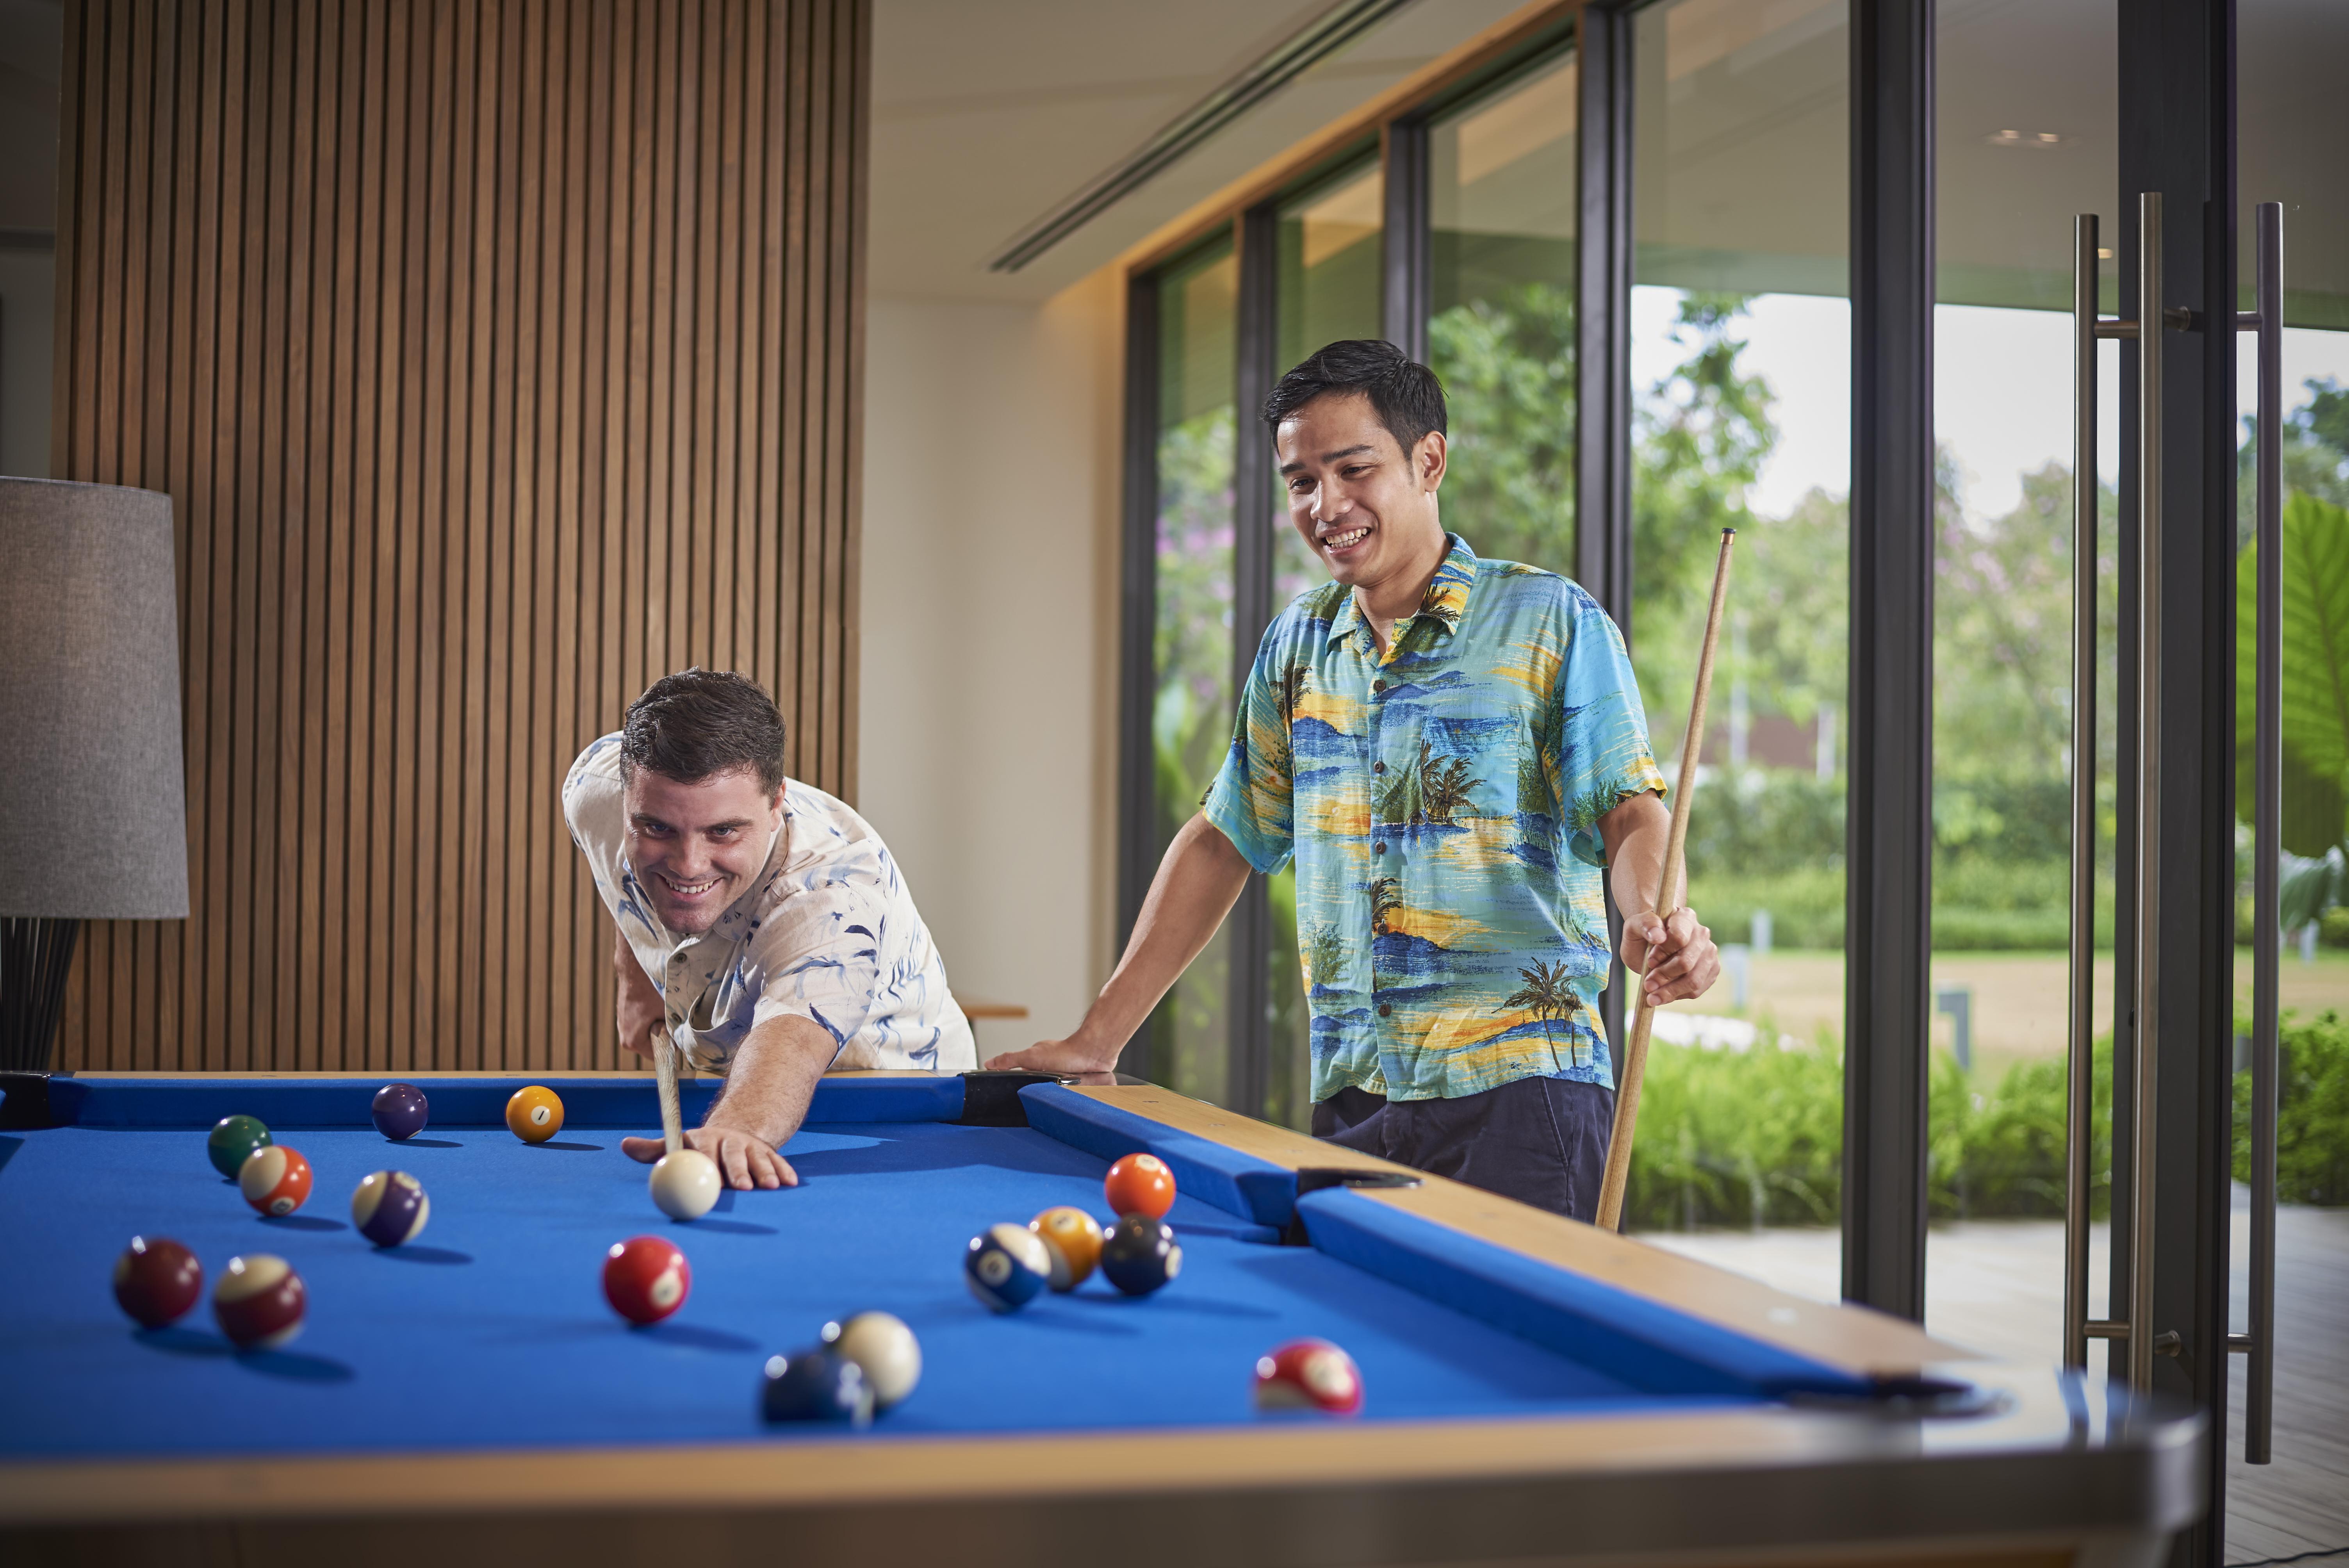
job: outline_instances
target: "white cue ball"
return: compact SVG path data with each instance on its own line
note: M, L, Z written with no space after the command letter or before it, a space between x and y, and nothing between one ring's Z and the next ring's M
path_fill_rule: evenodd
M674 1220L695 1220L707 1213L716 1203L724 1186L715 1161L693 1149L681 1149L663 1157L653 1165L647 1183L654 1204Z
M874 1392L875 1407L883 1409L899 1403L916 1388L923 1367L919 1345L910 1327L897 1317L884 1312L866 1312L854 1315L843 1323L826 1323L821 1336L826 1345L859 1366Z

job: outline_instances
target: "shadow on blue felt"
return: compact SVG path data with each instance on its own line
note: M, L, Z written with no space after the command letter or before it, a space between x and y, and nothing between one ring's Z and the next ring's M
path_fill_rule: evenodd
M25 1139L14 1137L0 1137L0 1171L4 1171L9 1161L25 1142Z
M772 1236L780 1233L776 1228L750 1222L705 1216L695 1221L676 1221L674 1224L688 1225L696 1230L734 1234Z
M667 1321L630 1328L633 1334L667 1344L713 1351L739 1353L756 1352L761 1347L759 1342L740 1335L702 1326Z
M465 1146L459 1141L449 1140L412 1137L403 1140L386 1140L400 1148L457 1149Z
M543 1150L571 1151L603 1151L605 1146L584 1142L551 1140L546 1141L527 1147Z
M261 1222L277 1229L319 1233L345 1230L348 1228L344 1222L309 1215L289 1214L277 1216L261 1215Z
M356 1371L347 1364L326 1357L281 1349L238 1352L235 1362L242 1367L282 1380L326 1384L349 1382L356 1378Z
M475 1261L471 1254L460 1251L438 1247L409 1244L387 1249L377 1249L375 1255L395 1261L448 1265L471 1264Z
M199 1357L221 1357L234 1355L234 1347L224 1336L180 1326L134 1329L130 1336L138 1343L150 1348L178 1356Z
M957 1171L993 1169L1027 1174L1098 1178L1105 1162L1025 1129L979 1129L941 1124L896 1124L899 1135L876 1138L862 1147L794 1150L789 1142L781 1150L804 1179L841 1175L924 1173L943 1176ZM949 1156L941 1160L941 1135L950 1135L942 1150Z
M1271 1227L1242 1222L1226 1224L1218 1224L1187 1222L1174 1226L1178 1241L1190 1236L1208 1236L1236 1240L1244 1243L1258 1245L1280 1245L1280 1233Z

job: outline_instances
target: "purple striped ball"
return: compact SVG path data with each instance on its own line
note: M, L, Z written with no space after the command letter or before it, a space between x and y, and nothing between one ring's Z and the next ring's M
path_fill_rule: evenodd
M352 1222L360 1233L378 1247L395 1247L411 1242L423 1229L429 1216L429 1200L418 1180L407 1173L394 1171L380 1171L366 1176L354 1191L351 1202Z

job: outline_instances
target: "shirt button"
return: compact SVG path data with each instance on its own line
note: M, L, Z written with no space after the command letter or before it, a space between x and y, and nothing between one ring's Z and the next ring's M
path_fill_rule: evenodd
M1378 1009L1380 1016L1383 1017L1392 1016L1392 1005L1381 1004Z
M1382 854L1387 851L1387 844L1383 841L1375 841L1374 846L1374 853Z
M1372 681L1372 689L1374 693L1382 693L1386 688L1387 683L1382 678Z
M1373 764L1373 774L1383 774L1386 770L1386 766L1381 760Z

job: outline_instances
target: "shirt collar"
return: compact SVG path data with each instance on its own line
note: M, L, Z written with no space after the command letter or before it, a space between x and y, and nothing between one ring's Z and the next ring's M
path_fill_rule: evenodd
M1413 618L1433 617L1448 632L1456 631L1467 609L1474 585L1477 559L1469 546L1458 534L1446 533L1447 550L1423 595L1421 606ZM1331 622L1328 640L1333 642L1367 629L1356 594L1348 590Z

